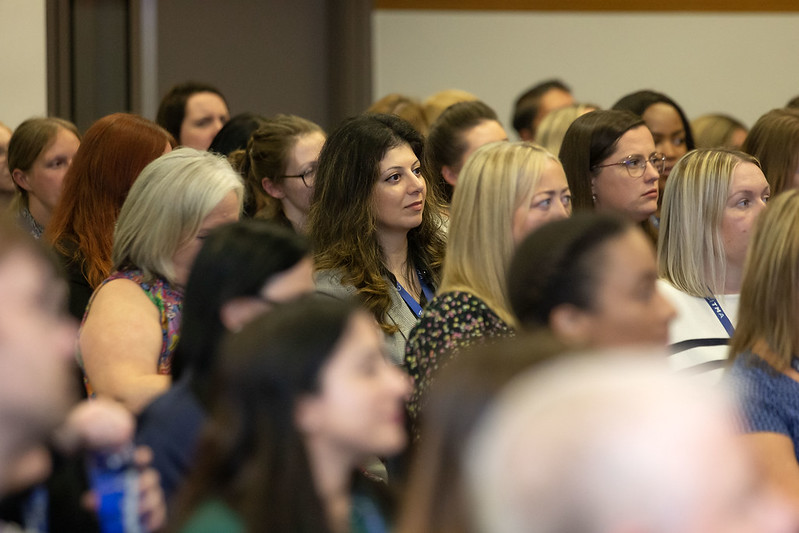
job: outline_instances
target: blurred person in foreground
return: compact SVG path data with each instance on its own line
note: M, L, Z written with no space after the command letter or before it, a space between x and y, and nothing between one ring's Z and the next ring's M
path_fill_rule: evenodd
M76 397L72 393L72 373L76 326L66 313L67 286L59 275L56 263L43 246L6 218L0 221L0 318L0 480L0 531L13 531L14 526L29 531L99 531L90 500L81 451L110 451L130 443L133 436L133 419L125 409L111 401L75 403ZM144 469L139 477L139 513L143 526L151 530L162 526L165 515L165 506L157 475L152 469ZM142 468L152 459L145 450L139 450L136 462Z
M670 373L661 355L637 353L611 355L595 353L569 358L525 374L506 388L471 437L463 456L477 531L494 533L579 532L656 532L661 533L782 532L797 531L797 514L758 477L752 458L737 435L736 420L731 401L723 391L704 387Z

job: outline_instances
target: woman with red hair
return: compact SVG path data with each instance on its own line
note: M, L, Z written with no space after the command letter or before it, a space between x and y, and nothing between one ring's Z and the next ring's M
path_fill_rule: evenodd
M69 312L78 319L82 318L87 303L94 289L110 274L112 265L111 254L115 224L121 208L131 186L146 165L175 146L175 140L167 131L154 123L139 116L125 113L116 113L100 119L89 128L65 178L60 200L46 229L45 238L53 244L67 271L70 289Z

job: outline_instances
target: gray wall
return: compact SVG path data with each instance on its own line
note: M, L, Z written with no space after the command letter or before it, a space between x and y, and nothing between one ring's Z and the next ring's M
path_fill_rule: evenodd
M205 81L215 85L227 96L232 114L247 111L270 115L281 113L297 114L328 127L350 112L359 111L369 105L371 72L363 73L341 91L342 83L338 73L354 68L359 71L371 66L370 61L358 61L357 55L340 54L349 45L339 37L344 32L354 39L369 43L370 19L369 2L357 1L337 2L330 0L297 0L287 1L227 0L223 2L208 2L192 0L168 0L158 2L158 93L163 95L173 84L187 80ZM368 47L362 47L359 53L369 58ZM353 11L341 21L341 11Z
M390 92L403 92L423 98L435 92L453 87L473 92L495 109L510 132L510 116L515 97L540 80L559 77L572 87L578 100L607 107L629 92L650 88L664 92L677 101L691 118L705 113L720 112L731 114L751 126L758 117L770 109L783 106L789 98L799 93L799 74L795 59L799 44L799 13L727 13L591 12L412 11L384 9L374 12L374 89L376 98Z

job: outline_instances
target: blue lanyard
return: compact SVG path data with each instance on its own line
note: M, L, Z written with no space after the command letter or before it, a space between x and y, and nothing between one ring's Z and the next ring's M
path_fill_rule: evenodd
M422 307L401 285L398 280L396 282L396 287L401 297L412 311L416 317L420 317L422 313ZM433 291L425 281L417 268L416 272L420 283L421 288L426 300L429 301L433 299Z
M49 506L49 493L47 489L44 485L38 485L32 492L23 505L23 521L26 532L45 533L49 530L48 512Z
M724 328L730 337L732 337L735 330L728 317L721 306L715 298L705 297L705 300L708 304L715 314L717 318Z
M371 533L388 533L388 528L375 503L365 496L361 495L354 495L352 498L351 521L352 530L356 532Z

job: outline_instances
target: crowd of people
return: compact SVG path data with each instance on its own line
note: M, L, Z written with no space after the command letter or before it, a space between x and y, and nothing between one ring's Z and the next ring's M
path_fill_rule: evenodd
M0 123L0 194L8 214L0 222L0 526L27 531L108 531L86 466L96 454L134 449L136 531L398 533L799 532L799 107L768 110L750 130L728 114L706 114L691 120L673 98L649 89L622 96L610 109L575 100L566 83L548 79L519 95L511 122L519 141L511 139L494 110L472 93L448 89L424 101L394 93L328 131L299 115L231 114L224 93L207 83L182 82L164 96L155 121L122 111L99 119L84 134L63 118L30 118L12 130Z

